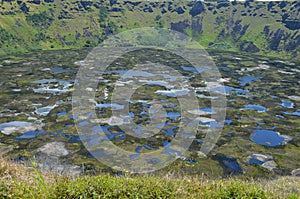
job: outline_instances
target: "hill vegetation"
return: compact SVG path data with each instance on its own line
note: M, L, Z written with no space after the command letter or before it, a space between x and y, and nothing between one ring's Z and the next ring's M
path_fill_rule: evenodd
M76 49L95 46L105 39L108 35L135 28L149 27L169 28L189 35L206 48L230 51L239 51L274 56L279 56L283 58L299 58L299 50L300 38L299 31L300 25L299 16L300 2L255 2L251 1L241 2L224 2L176 1L153 2L121 0L97 1L80 1L74 0L70 1L56 0L3 0L0 7L0 55L28 52L34 50L65 49Z

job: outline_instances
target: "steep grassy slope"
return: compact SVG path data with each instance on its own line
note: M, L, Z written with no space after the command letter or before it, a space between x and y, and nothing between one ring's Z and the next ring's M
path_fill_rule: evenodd
M169 28L189 35L198 41L206 48L235 51L245 51L250 53L267 54L271 56L291 57L296 58L299 54L300 36L299 32L300 26L299 12L300 8L299 2L227 2L192 2L180 1L156 2L112 0L108 1L87 1L39 0L22 1L17 0L3 0L0 9L0 55L29 51L37 49L65 49L97 46L107 35L134 28L151 26Z

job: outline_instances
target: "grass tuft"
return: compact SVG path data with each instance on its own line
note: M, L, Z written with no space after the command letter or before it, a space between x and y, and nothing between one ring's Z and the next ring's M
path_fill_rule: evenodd
M32 162L33 168L29 168L13 163L1 158L0 161L0 198L44 198L64 198L68 199L79 198L203 198L207 199L222 198L259 198L263 199L276 198L289 198L291 199L300 198L299 188L300 182L300 178L294 177L283 177L276 179L264 180L259 180L240 178L217 179L217 180L193 177L180 177L173 175L162 176L138 175L112 176L107 174L96 176L83 176L73 179L67 176L61 176L50 173L42 172L38 170L34 161Z

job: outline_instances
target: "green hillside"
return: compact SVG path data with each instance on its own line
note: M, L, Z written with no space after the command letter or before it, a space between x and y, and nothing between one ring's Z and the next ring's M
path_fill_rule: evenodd
M120 0L101 1L25 0L2 0L0 8L0 56L17 53L22 53L35 50L66 49L77 49L85 47L94 47L109 35L115 33L138 27L160 27L169 28L189 35L206 48L230 51L241 51L272 56L279 56L283 58L299 58L300 30L299 12L300 2L253 2L249 1L243 2L222 2L170 1L153 2Z

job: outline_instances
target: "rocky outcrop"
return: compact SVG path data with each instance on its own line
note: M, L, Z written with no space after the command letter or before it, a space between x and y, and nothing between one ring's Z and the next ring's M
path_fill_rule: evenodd
M278 50L278 47L282 38L284 35L284 31L281 29L277 29L277 31L275 33L271 32L271 36L272 35L269 40L269 48L272 50Z
M222 8L223 7L229 7L230 5L230 3L228 2L220 2L222 3L218 3L216 7L218 9Z
M38 5L42 2L39 0L33 0L28 2L31 2L29 3L38 4Z
M62 11L59 13L58 19L71 19L72 17L72 13L71 15L68 11L64 10L60 10Z
M188 20L184 20L186 21L182 21L175 23L171 23L171 29L182 33L185 33L185 29L189 27L189 23Z
M146 7L142 10L145 12L147 12L152 13L153 11L152 7Z
M292 170L291 173L292 176L300 176L300 169L294 169L296 170Z
M181 6L176 9L177 14L179 14L179 15L184 13L185 11Z
M137 6L143 2L140 1L124 1L124 5L129 4L135 6Z
M171 23L171 29L182 33L187 34L186 31L188 29L192 29L192 30L197 32L198 33L202 33L203 29L202 28L202 19L204 18L198 17L194 17L191 22L188 20L182 21L175 23Z
M20 8L24 13L28 13L30 9L28 8L30 7L27 7L26 3L22 3L20 7Z
M281 22L283 22L284 23L285 27L286 27L291 30L299 30L300 28L300 21L292 20L294 21L285 20Z
M85 10L89 10L91 5L94 3L91 1L80 1L80 2L82 6Z
M253 53L259 52L261 50L252 42L244 41L240 46L240 50L243 51Z
M118 3L117 0L109 0L110 6L114 6L113 5Z
M197 32L197 33L201 33L203 32L202 25L202 18L198 17L196 17L192 19L192 22L191 29Z
M204 12L205 11L205 7L203 3L200 1L196 1L196 2L192 8L191 9L189 13L192 17L194 17Z
M249 164L253 164L260 165L262 167L271 171L274 170L277 166L277 165L274 160L272 156L260 154L252 154L249 159Z
M285 49L287 51L291 51L298 50L299 52L300 40L300 35L298 35L296 36L291 38L291 40L286 44Z

